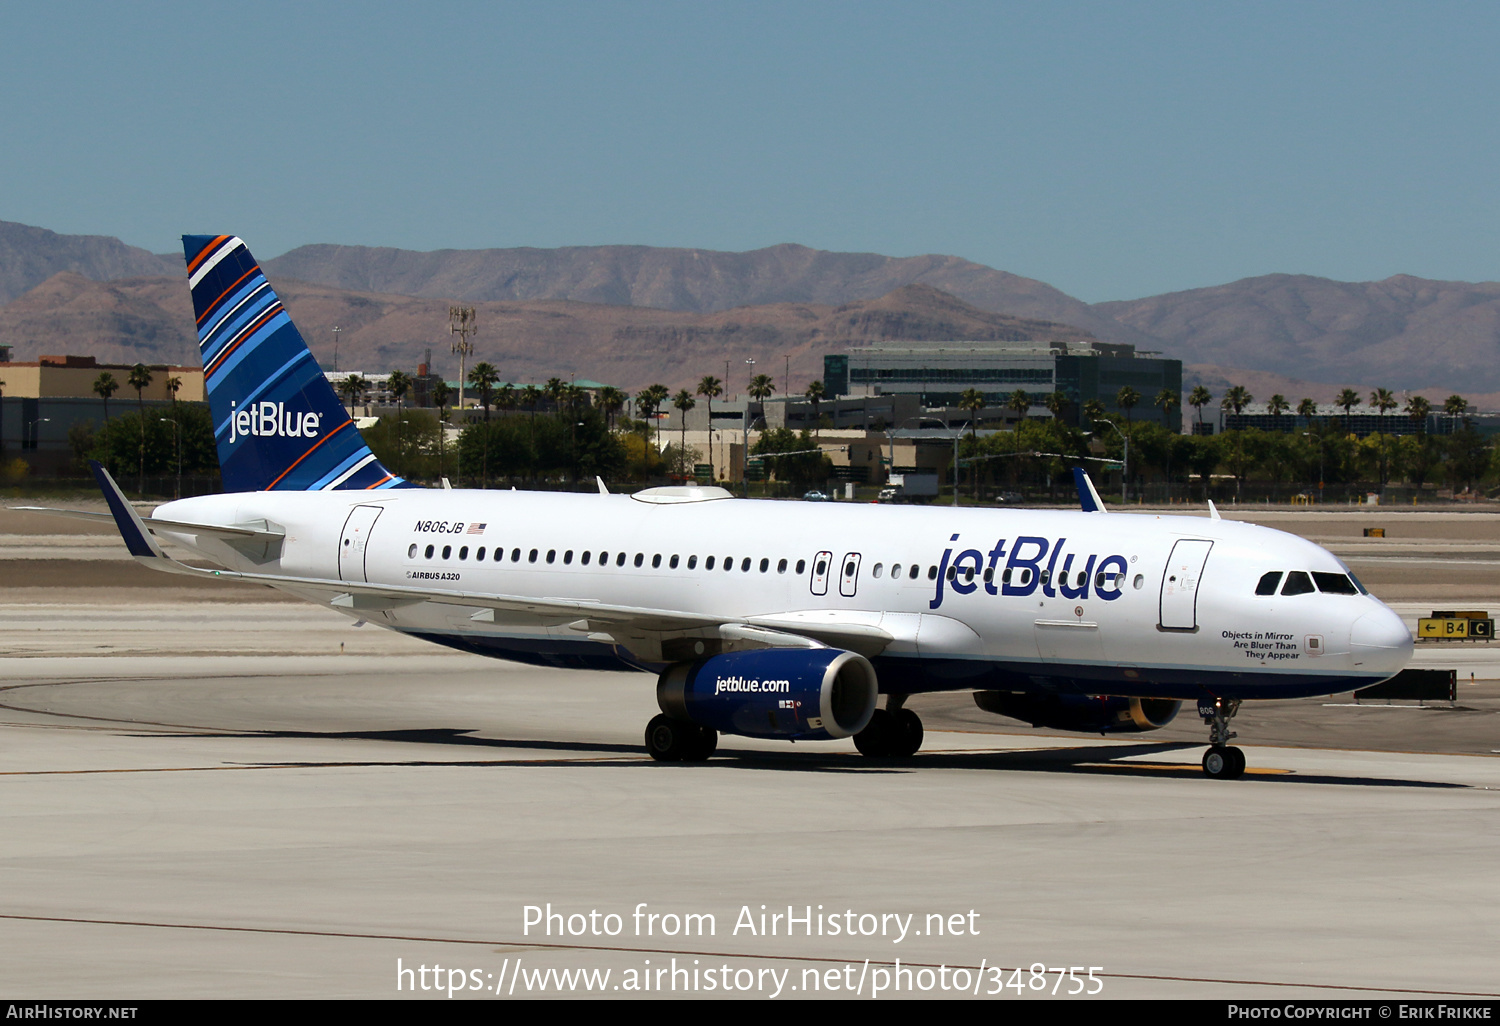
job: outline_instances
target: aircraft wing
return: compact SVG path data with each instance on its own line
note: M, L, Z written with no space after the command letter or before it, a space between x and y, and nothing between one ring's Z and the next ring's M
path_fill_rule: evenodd
M798 617L740 616L619 605L575 598L526 596L302 577L194 567L167 556L151 533L150 526L128 502L107 470L95 461L90 464L109 505L111 514L90 514L89 519L112 517L134 559L150 568L175 574L259 583L324 595L329 604L344 609L377 611L426 602L480 609L475 619L492 619L495 612L520 613L570 623L576 629L598 634L644 632L663 634L708 630L759 646L798 648L827 645L872 655L895 639L888 633L864 624L838 621L835 614L813 620ZM205 531L203 526L158 520L157 526L176 531ZM240 532L240 528L218 530Z

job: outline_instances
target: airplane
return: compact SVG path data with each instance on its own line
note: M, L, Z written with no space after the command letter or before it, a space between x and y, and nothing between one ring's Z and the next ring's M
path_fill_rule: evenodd
M1411 632L1332 553L1295 535L1219 517L1108 512L1085 473L1074 471L1082 508L1072 511L746 501L718 487L653 487L627 494L544 492L420 488L390 473L366 446L254 259L239 237L193 235L182 238L225 493L167 502L142 518L102 465L92 467L111 512L47 511L114 522L137 562L170 573L263 583L362 621L464 651L540 665L586 669L636 668L656 675L659 713L645 727L645 748L658 761L704 761L723 734L797 741L850 738L866 757L912 757L923 743L923 723L905 702L921 692L972 691L979 708L1040 726L1102 734L1160 729L1191 701L1210 732L1202 768L1208 778L1237 779L1247 766L1229 725L1243 701L1330 695L1383 681L1403 669L1413 651ZM165 554L165 541L219 567L195 568Z

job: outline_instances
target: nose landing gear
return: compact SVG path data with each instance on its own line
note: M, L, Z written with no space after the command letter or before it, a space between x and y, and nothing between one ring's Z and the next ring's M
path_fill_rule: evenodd
M1198 706L1199 715L1210 728L1209 748L1203 757L1202 766L1205 775L1214 779L1235 780L1244 774L1246 767L1246 757L1241 749L1226 743L1238 735L1228 729L1229 722L1238 711L1240 699L1200 699Z

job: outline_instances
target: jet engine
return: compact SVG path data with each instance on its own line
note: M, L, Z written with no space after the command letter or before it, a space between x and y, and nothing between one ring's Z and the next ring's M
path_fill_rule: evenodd
M1028 722L1035 727L1103 733L1134 733L1158 729L1170 723L1180 709L1181 702L1176 700L1101 696L1019 694L999 691L979 691L974 693L975 705L986 711Z
M679 663L663 672L657 686L658 703L665 716L726 733L763 738L796 739L836 739L855 735L868 724L875 709L878 690L875 671L869 661L856 653L830 649L765 649L722 654L694 663Z

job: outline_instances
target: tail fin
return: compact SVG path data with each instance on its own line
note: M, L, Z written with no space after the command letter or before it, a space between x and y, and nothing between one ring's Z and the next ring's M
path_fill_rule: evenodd
M239 238L228 236L182 236L207 390L224 486L227 491L369 489L407 485L391 474L368 449L250 252Z

